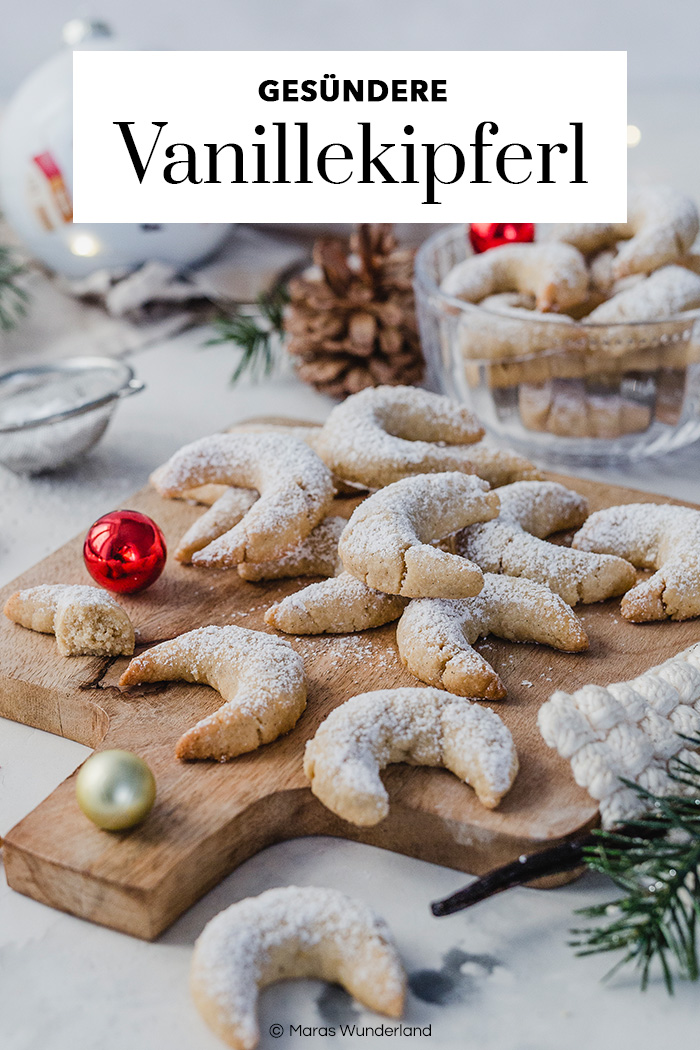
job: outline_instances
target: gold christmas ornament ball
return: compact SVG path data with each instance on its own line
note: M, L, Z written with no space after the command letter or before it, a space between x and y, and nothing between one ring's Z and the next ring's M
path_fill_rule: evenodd
M91 756L82 766L76 778L76 794L78 803L83 813L99 827L111 831L124 830L135 826L145 819L152 808L156 795L156 785L154 776L148 764L136 754L121 750L109 750Z

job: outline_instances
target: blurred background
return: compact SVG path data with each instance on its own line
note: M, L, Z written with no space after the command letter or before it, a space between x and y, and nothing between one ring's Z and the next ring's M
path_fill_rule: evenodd
M72 222L72 117L71 46L145 49L314 50L351 49L376 51L380 71L383 50L461 49L502 52L491 76L508 78L509 50L626 50L628 54L628 153L630 181L640 184L666 184L700 202L700 80L697 51L700 10L697 0L672 0L664 4L641 4L633 0L590 0L574 4L565 0L502 0L489 4L467 0L297 0L292 4L268 0L94 0L24 0L5 12L0 35L0 357L8 369L31 359L58 359L83 354L132 355L192 330L191 341L199 345L221 337L236 368L254 378L256 360L265 368L271 339L281 335L296 364L296 376L324 395L341 398L367 382L416 381L416 329L389 366L383 349L371 377L363 359L341 381L334 376L338 361L328 362L328 347L298 347L282 333L282 307L272 299L259 319L260 297L287 293L290 274L308 265L313 242L329 227L210 224L77 225ZM428 223L395 228L399 250L410 250L436 230ZM406 254L395 263L389 246L387 267L409 267L404 282L410 289L411 261ZM343 345L343 352L361 357L367 348ZM405 294L397 287L382 290L378 298ZM589 78L593 84L598 72L591 56ZM700 419L700 393L692 414ZM351 229L332 227L332 232L348 235ZM553 96L563 86L552 83Z
M186 0L95 0L88 6L72 0L30 0L5 11L0 39L0 101L5 100L28 74L56 50L64 22L81 15L103 19L135 48L158 49L469 49L482 50L619 49L628 51L630 96L629 119L643 136L630 159L633 168L648 171L650 179L669 178L679 187L700 196L697 173L700 87L697 51L700 11L697 0L672 0L666 3L640 3L635 0L589 0L585 4L564 0L502 0L491 4L466 0L297 0L294 4L271 0L200 0L196 5Z
M539 0L528 4L518 0L503 0L489 4L472 0L317 0L296 0L294 4L271 0L201 0L195 5L186 0L94 0L90 6L71 0L32 0L6 8L1 41L0 95L7 95L33 67L53 53L63 23L78 15L104 18L138 47L172 49L473 49L477 50L626 49L629 53L630 87L639 89L691 84L698 80L697 31L700 17L696 0L646 4L630 0L589 0L585 3Z

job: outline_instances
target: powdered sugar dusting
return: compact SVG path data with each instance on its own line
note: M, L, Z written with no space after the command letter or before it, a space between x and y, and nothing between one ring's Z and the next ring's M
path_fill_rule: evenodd
M472 784L484 804L494 806L509 788L518 768L511 733L492 710L436 689L424 688L397 688L366 693L354 697L330 713L306 748L304 766L314 792L326 806L345 819L361 824L375 824L388 813L388 797L378 773L388 764L398 762L448 768Z
M692 200L671 187L661 185L644 187L631 187L628 193L628 222L612 224L593 223L556 224L549 233L550 239L570 243L586 254L616 245L618 241L629 239L628 243L621 245L614 263L615 274L620 277L628 274L649 272L677 259L691 248L699 230L698 211Z
M651 578L643 581L625 595L621 606L624 617L634 620L663 619L666 615L678 620L700 615L700 512L691 508L648 503L622 505L594 512L574 538L573 545L578 550L620 555L637 567L657 570Z
M476 419L467 408L448 398L416 387L376 387L353 395L332 410L319 436L317 447L324 461L340 476L347 480L373 488L385 485L411 474L470 468L463 465L468 455L468 448L460 448L478 440L484 432Z
M686 310L700 307L700 276L681 266L669 265L659 269L641 281L623 289L592 311L586 319L587 323L604 324L666 320Z
M304 709L306 700L306 680L302 657L284 640L272 635L232 625L199 628L155 646L133 660L120 679L119 686L132 686L142 682L181 680L206 684L217 690L226 704L218 711L197 723L179 742L177 752L180 758L229 758L269 741L292 727ZM182 749L186 740L196 751Z
M305 657L315 657L321 652L327 652L341 661L345 666L349 662L365 665L370 662L374 670L382 670L393 668L397 669L400 665L397 651L392 648L387 648L385 639L378 641L372 636L365 634L342 634L327 638L299 638L294 641L294 648Z
M253 581L309 575L333 576L342 568L338 552L338 540L348 520L338 516L329 516L316 526L306 538L276 559L261 563L245 562L238 566L239 574L246 580Z
M579 651L587 647L587 637L576 616L562 599L545 586L527 579L519 579L485 573L483 590L476 597L458 600L424 599L412 601L402 617L397 630L397 641L402 660L411 672L423 681L443 687L459 695L477 698L500 699L506 694L499 677L483 656L471 649L478 639L490 633L512 641L523 642L534 641L567 651Z
M285 977L319 976L342 981L343 965L352 962L354 986L373 990L373 998L382 1002L387 1012L397 1013L403 1000L405 977L391 934L385 922L361 901L328 888L288 886L269 890L259 896L243 900L226 909L209 922L196 942L192 966L192 977L197 997L211 1003L239 1037L241 1045L254 1045L257 1036L256 1007L259 987Z
M447 294L476 304L489 296L503 292L522 292L534 295L539 309L552 309L565 310L583 301L588 291L588 276L585 261L579 251L565 243L550 242L533 244L512 244L502 245L490 251L468 257L452 269L442 282L441 290Z
M501 488L498 493L500 501L499 521L514 525L518 525L533 536L541 539L554 532L580 525L587 517L588 507L586 499L578 493L556 482L536 481L522 481Z
M391 484L370 496L356 508L340 538L339 553L345 569L370 586L395 594L412 594L405 586L407 572L406 553L410 548L441 539L474 522L488 520L497 514L498 498L483 480L472 475L450 472L416 475ZM463 570L466 564L464 559L442 552L440 571L447 575L450 571L449 561L454 562L454 575ZM436 551L430 554L432 566L437 564Z
M18 592L17 596L21 602L31 604L38 613L43 616L53 616L60 602L69 602L101 607L107 609L122 609L113 597L102 589L85 585L75 585L59 584L49 585L43 584Z
M134 629L127 614L111 595L100 589L88 586L58 584L54 585L41 585L18 592L9 598L4 610L8 618L32 630L44 633L54 633L59 651L63 656L96 655L107 656L134 653Z
M156 483L159 491L166 496L177 496L198 486L211 483L239 486L260 491L260 497L239 523L193 556L193 562L202 565L232 565L244 560L261 561L280 556L305 537L330 509L335 490L330 471L311 448L297 438L275 434L218 434L199 440L181 449L157 473Z
M598 601L626 590L634 584L635 575L630 565L619 558L600 553L592 554L546 542L543 538L553 532L573 527L584 521L587 513L587 501L577 493L555 482L523 481L498 489L501 506L498 518L490 522L474 525L462 531L457 538L457 548L460 553L471 559L485 571L525 577L546 585L570 604Z
M175 552L175 556L179 561L186 562L190 561L193 554L234 527L258 499L258 493L252 490L236 487L224 488L221 496L194 522L181 539Z
M346 633L376 627L398 618L404 607L406 600L398 596L385 594L371 588L349 573L344 572L337 576L309 586L283 599L268 610L264 620L272 626L291 634Z
M412 634L417 644L431 642L442 650L447 660L451 648L463 649L474 644L479 638L491 634L516 642L538 642L566 650L573 646L581 648L585 635L570 607L546 586L526 578L517 578L485 573L483 589L478 596L465 599L420 599L412 601L401 619L403 624L411 623Z

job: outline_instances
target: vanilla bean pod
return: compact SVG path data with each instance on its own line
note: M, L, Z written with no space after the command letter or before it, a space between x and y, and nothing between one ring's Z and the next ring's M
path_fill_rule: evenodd
M437 918L456 913L508 889L526 884L545 877L571 871L585 863L585 849L596 846L599 833L594 831L529 855L523 855L506 865L495 869L447 897L431 904L431 911ZM639 832L639 825L629 824L615 830L622 839L629 837L631 846ZM662 832L654 833L645 828L645 838L660 836Z

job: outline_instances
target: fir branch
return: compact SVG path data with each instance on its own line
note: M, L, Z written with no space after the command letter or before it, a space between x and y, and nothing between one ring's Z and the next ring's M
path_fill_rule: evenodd
M435 916L449 915L472 906L510 888L575 868L582 864L609 877L622 893L614 900L579 910L577 914L601 922L571 930L578 956L620 951L622 955L606 978L630 963L638 968L642 990L648 986L653 965L659 964L667 991L672 995L675 978L699 981L698 924L700 920L700 764L675 758L669 764L669 774L678 787L677 795L660 797L624 778L621 783L635 791L644 802L644 815L625 825L609 830L596 830L511 862L482 876L446 898L432 903L431 910ZM691 750L700 750L700 739L679 734Z
M25 314L29 297L26 291L18 284L16 279L25 272L25 267L16 262L10 249L5 246L0 246L0 330L8 331L15 327L19 319Z
M242 349L242 355L231 377L231 383L234 384L246 373L255 381L271 376L278 363L279 342L284 333L283 320L285 307L290 299L285 286L279 285L271 291L260 295L256 301L254 314L243 312L240 307L232 316L219 318L213 325L219 334L206 342L207 346L230 343Z
M594 832L594 844L584 849L584 859L590 868L609 877L622 892L616 899L577 911L585 918L602 922L570 931L576 939L570 942L580 956L608 952L623 952L622 956L605 977L609 977L630 963L639 971L642 991L647 987L654 963L659 964L667 991L673 994L674 976L694 981L700 977L697 937L697 927L700 916L700 768L676 758L671 764L670 775L679 784L679 795L659 797L627 780L623 782L642 798L650 813L634 822L634 834L600 830ZM688 740L693 747L700 748L700 739Z

